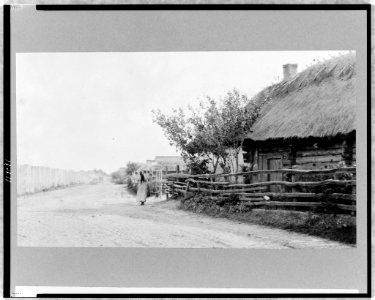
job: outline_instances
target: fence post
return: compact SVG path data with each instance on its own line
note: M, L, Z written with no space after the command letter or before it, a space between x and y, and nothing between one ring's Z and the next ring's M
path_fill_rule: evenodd
M186 197L189 190L190 181L187 181L185 192L185 197Z
M174 197L175 193L174 179L172 182L172 197Z
M210 181L212 184L213 180L213 177L210 176ZM211 189L213 189L214 184L213 186L211 183L210 188ZM210 194L211 198L213 195L213 194L211 191Z
M291 177L291 182L295 182L295 174L292 174ZM293 186L291 190L293 193L296 192L296 188Z
M353 185L352 188L352 194L355 195L356 195L356 185ZM351 212L350 214L353 216L354 216L356 212L352 211ZM356 201L352 201L351 203L352 205L356 205Z
M292 174L291 177L291 182L295 182L295 174ZM294 185L291 189L292 193L295 193L296 191L296 189ZM296 202L296 198L294 198L293 197L292 202ZM293 207L294 212L296 209L296 207Z

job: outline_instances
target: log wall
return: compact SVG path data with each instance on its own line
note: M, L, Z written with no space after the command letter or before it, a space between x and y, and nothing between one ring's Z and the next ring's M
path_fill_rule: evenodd
M268 148L258 148L257 158L251 158L258 163L254 165L256 170L265 170L269 169L269 160L280 158L282 168L292 168L312 170L315 169L329 169L339 167L343 165L351 166L356 164L356 148L354 144L349 150L342 144L336 144L331 146L321 147L308 146L296 149L294 153L292 152L290 147Z

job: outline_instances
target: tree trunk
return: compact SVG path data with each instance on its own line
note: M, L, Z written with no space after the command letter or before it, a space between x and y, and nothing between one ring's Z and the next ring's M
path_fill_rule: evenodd
M236 173L240 172L239 171L238 169L239 165L238 155L239 155L238 151L234 152L236 153L235 162L236 160ZM236 176L236 183L238 183L238 176Z
M217 157L216 162L214 164L214 169L213 173L216 174L217 167L219 162L219 157Z
M240 172L239 171L238 169L239 167L239 161L238 157L239 153L237 151L236 154L236 158L235 156L236 162L236 173Z

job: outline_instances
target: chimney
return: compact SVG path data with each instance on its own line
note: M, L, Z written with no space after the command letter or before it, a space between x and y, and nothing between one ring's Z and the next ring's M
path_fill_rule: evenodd
M296 75L297 74L297 70L298 66L297 64L287 64L283 65L283 80L285 81L290 79Z

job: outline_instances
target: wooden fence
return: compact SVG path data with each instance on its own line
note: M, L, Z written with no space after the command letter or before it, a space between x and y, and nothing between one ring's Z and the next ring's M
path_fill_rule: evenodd
M81 184L94 183L99 181L99 176L91 172L83 171L71 171L38 166L22 165L17 168L17 194L22 195L41 191L46 190L53 188L57 188L70 186L76 184Z
M167 177L166 188L167 197L174 196L181 196L185 195L189 192L206 194L213 199L223 199L237 194L239 201L243 201L243 205L254 207L265 207L287 209L306 209L330 207L331 211L355 214L356 208L356 167L346 167L344 168L316 170L281 169L273 170L264 170L226 174L202 174L198 175L176 174L172 174ZM273 173L281 173L283 181L269 181L265 175ZM232 183L230 177L234 177L236 182L241 178L241 182L247 181L247 183ZM277 193L273 190L277 187Z

